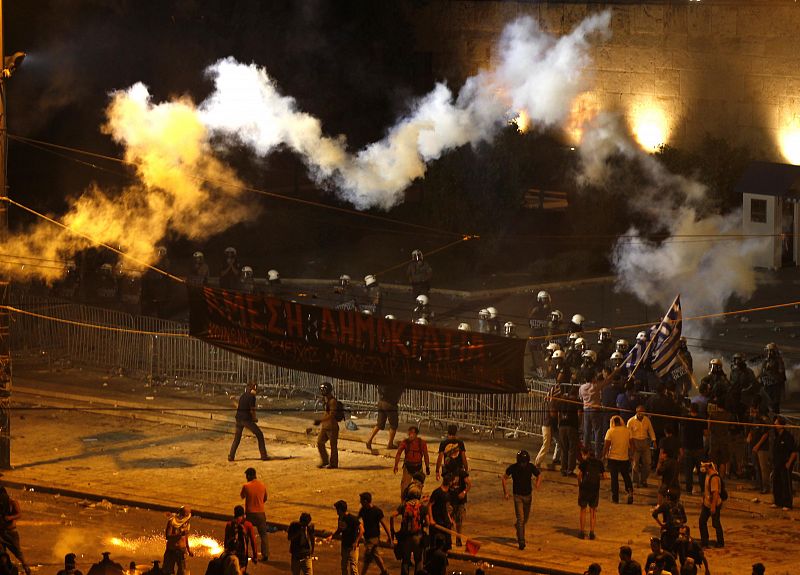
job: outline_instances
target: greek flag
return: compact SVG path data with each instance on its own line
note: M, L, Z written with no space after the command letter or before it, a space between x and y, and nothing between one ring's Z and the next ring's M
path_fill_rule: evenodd
M656 330L650 353L650 367L661 377L666 376L676 360L680 346L680 341L682 329L682 314L680 302L680 294L675 299Z

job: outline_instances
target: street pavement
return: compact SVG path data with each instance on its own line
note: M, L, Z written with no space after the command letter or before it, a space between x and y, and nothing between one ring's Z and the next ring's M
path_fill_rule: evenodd
M356 419L359 430L342 432L340 470L317 469L318 458L313 435L305 434L313 415L308 412L285 412L279 401L265 402L261 420L274 461L260 462L254 439L246 434L234 463L225 460L232 437L232 400L223 396L199 396L188 389L150 388L140 381L75 369L53 373L19 362L15 375L16 392L12 426L14 467L3 479L19 484L50 486L105 498L173 508L185 503L206 513L228 514L237 503L245 467L255 467L270 489L269 520L282 526L296 519L303 510L311 513L319 529L335 529L333 502L341 498L356 507L360 491L372 491L376 504L387 512L398 504L400 478L392 473L392 453L379 449L377 456L367 451L363 444L372 422ZM607 482L603 488L598 516L598 540L579 540L575 480L547 471L540 491L536 493L526 551L516 549L513 506L503 499L499 477L519 448L538 449L533 439L492 439L467 432L463 433L472 462L473 487L464 531L481 543L479 557L582 574L589 562L598 561L606 572L615 572L619 545L630 544L638 561L646 558L649 537L659 532L649 513L655 502L655 488L638 490L633 506L611 504ZM751 563L762 560L770 573L787 573L794 569L799 512L770 509L769 500L753 501L761 496L742 483L730 481L731 498L723 512L727 547L708 551L713 574L749 572ZM690 523L696 532L699 496L684 496ZM433 452L443 431L422 429ZM281 535L276 534L276 546L286 545ZM375 445L386 440L382 434Z

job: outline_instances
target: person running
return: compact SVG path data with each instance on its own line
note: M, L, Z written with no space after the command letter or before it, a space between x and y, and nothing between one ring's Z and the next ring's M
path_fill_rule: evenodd
M469 472L469 468L466 450L463 440L457 437L458 430L458 426L454 424L449 424L447 430L447 437L440 442L438 452L436 467L436 477L437 481L441 479L442 473L453 472L458 466ZM457 455L453 450L457 449Z
M336 531L326 538L326 542L331 542L336 536L341 536L341 575L359 575L358 566L359 545L363 537L363 528L357 517L347 512L347 502L340 500L334 504L338 517L338 523Z
M390 542L392 541L391 534L386 524L383 511L372 503L372 494L368 492L360 493L360 500L361 506L358 516L363 525L364 549L364 563L361 575L365 575L371 563L374 562L380 571L381 575L388 575L383 559L380 554L380 532L382 527Z
M190 530L191 510L188 506L182 506L176 514L172 514L168 519L165 531L166 547L163 559L163 572L167 575L172 575L176 570L176 575L189 575L189 571L186 563L187 559L187 555L192 558L194 555L190 548L188 535Z
M621 416L615 414L611 421L611 426L605 436L603 458L607 460L611 479L612 502L619 503L619 475L622 475L627 495L627 504L633 504L633 485L631 477L631 460L633 459L634 447L630 428L626 426Z
M510 497L507 484L508 478L512 479L512 488L516 521L515 525L519 549L524 550L526 546L525 530L530 514L534 488L538 490L543 477L536 465L532 464L530 460L530 454L525 450L521 450L517 453L516 462L508 467L501 479L504 497L507 501ZM536 476L535 488L532 480Z
M699 520L699 526L701 537L701 546L706 547L710 546L708 529L707 525L709 518L712 520L712 525L715 529L717 538L716 543L716 547L724 547L724 534L721 522L720 515L723 502L722 493L722 480L713 462L708 461L701 464L701 469L705 476L705 484L701 510Z
M247 521L253 524L257 531L259 536L261 555L261 561L265 562L269 560L268 527L265 510L265 503L268 497L267 489L264 483L256 478L256 470L252 468L245 469L245 476L248 482L243 485L239 496L246 501L244 507Z
M580 538L584 540L586 536L585 525L586 512L588 506L590 519L589 539L593 541L596 537L595 533L596 521L596 512L599 502L600 481L604 477L605 471L602 462L595 457L594 452L589 446L585 445L581 447L582 460L578 467L577 479L578 487L578 504L580 508Z
M642 567L638 562L632 559L632 548L626 545L619 548L619 555L620 561L618 565L618 575L642 575Z
M434 490L429 499L428 506L427 520L430 530L430 537L441 536L445 539L444 551L449 551L452 547L452 540L450 532L453 526L453 520L449 510L449 491L452 480L451 476L447 475L442 478L442 482L441 486Z
M20 542L20 537L17 527L17 522L21 516L21 509L17 500L12 498L4 486L0 486L0 512L2 512L2 523L0 526L0 543L5 551L12 554L17 558L26 574L30 575L31 570L24 557Z
M300 515L299 520L291 523L288 528L287 535L289 541L291 561L291 575L313 575L313 556L315 544L315 530L311 515L305 512Z
M792 470L798 455L796 442L790 432L786 430L786 419L779 415L774 418L774 438L772 450L773 488L773 495L774 499L773 508L782 508L785 512L793 507L792 482Z
M257 564L257 554L255 538L255 530L253 524L245 518L245 510L243 506L237 505L234 509L234 516L232 520L227 522L225 529L224 539L225 543L232 542L242 572L246 570L252 552L253 563Z
M399 424L399 402L404 390L402 386L398 385L383 385L378 387L379 399L377 405L377 421L366 444L368 450L372 451L372 442L379 432L385 429L387 422L389 426L387 446L387 449L396 449L397 447L394 442L395 437Z
M415 425L408 428L408 437L400 442L395 456L394 473L397 474L399 469L401 456L404 455L403 464L403 471L400 489L401 501L406 488L412 481L413 475L422 470L423 462L425 466L425 474L430 475L429 455L426 442L418 435L419 431Z
M257 425L256 406L257 383L249 383L245 392L239 398L235 417L236 423L234 439L229 452L228 461L234 461L237 450L241 441L243 431L246 427L257 439L261 460L269 460L267 452L263 433Z

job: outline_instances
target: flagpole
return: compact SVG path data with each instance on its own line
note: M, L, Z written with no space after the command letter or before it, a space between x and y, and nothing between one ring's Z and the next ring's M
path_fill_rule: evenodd
M627 382L630 382L635 374L644 358L648 356L649 351L655 340L658 333L669 315L670 311L674 308L676 302L680 297L679 293L673 301L664 317L662 319L657 328L656 332L654 332L644 351L638 359L633 369L628 376Z

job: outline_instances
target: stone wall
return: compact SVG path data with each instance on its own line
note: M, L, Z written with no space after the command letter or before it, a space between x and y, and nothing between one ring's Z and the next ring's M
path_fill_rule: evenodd
M446 79L454 88L480 68L491 64L493 47L503 26L518 16L529 15L537 19L545 30L560 35L570 30L588 14L605 9L612 11L612 35L608 40L596 42L593 52L593 88L585 98L584 107L620 110L635 130L638 117L650 115L663 124L665 144L690 145L708 133L750 146L759 158L785 162L790 154L781 147L781 139L795 134L797 151L800 155L800 5L790 0L751 0L743 2L704 0L700 2L621 4L538 3L507 1L448 1L420 3L415 11L416 50L431 53L434 79ZM792 157L793 163L800 163L800 157Z

